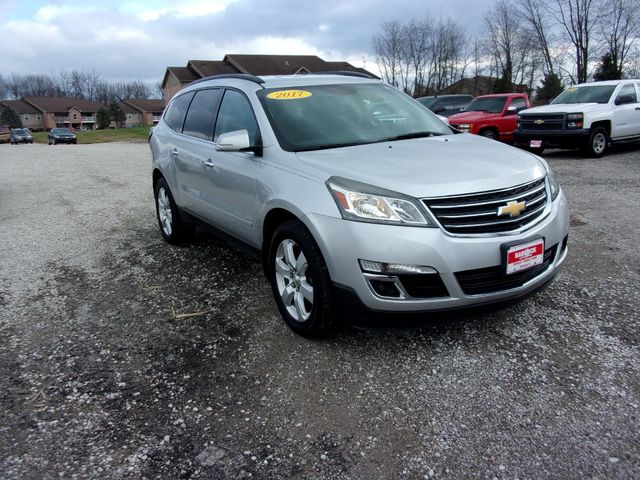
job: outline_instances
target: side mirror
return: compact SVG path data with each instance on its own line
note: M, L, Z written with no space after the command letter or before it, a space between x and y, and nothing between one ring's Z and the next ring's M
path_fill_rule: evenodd
M241 151L251 149L252 145L251 146L249 135L247 130L238 130L221 134L220 134L217 140L215 147L217 151L224 151L228 152Z
M508 107L505 113L505 115L514 115L516 114L518 109L514 106L509 106L511 107Z
M632 96L628 95L624 95L617 97L615 101L615 105L623 105L627 104L634 103L634 100Z

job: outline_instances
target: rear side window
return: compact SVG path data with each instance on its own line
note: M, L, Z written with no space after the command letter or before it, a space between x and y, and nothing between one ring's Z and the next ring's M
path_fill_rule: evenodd
M258 126L254 116L252 108L246 97L242 94L233 90L227 90L224 95L218 114L215 130L214 141L217 142L219 135L239 130L247 130L252 145L256 145L258 133Z
M213 135L213 129L215 113L220 94L220 89L205 89L197 92L194 97L189 107L184 123L183 134L206 140L211 140Z
M514 107L518 110L521 110L526 108L526 103L524 98L514 98L511 103L509 107Z
M168 107L164 117L166 124L173 130L179 133L182 132L182 128L186 111L193 97L193 93L192 92L175 97Z

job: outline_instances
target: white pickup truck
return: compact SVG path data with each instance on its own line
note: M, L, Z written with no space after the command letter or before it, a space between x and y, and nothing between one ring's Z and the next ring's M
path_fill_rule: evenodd
M610 144L635 141L640 141L640 80L614 80L581 84L568 88L548 105L533 108L521 111L518 117L518 124L514 137L517 145L539 154L546 148L581 148L587 156L600 157L605 154Z

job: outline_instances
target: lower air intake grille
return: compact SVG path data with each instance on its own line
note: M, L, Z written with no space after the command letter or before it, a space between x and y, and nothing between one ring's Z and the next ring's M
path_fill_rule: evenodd
M456 278L465 295L471 295L492 293L510 289L520 287L530 280L536 277L545 271L553 260L555 256L557 244L545 250L543 258L543 263L533 268L509 275L505 274L504 267L500 265L492 267L463 271L455 273Z

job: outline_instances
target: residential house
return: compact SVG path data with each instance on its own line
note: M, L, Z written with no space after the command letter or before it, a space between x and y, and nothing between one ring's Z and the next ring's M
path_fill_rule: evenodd
M39 131L44 129L43 124L43 116L41 112L33 106L23 100L1 100L0 105L12 108L18 115L22 122L23 127L28 128L33 131Z
M47 130L57 127L69 127L77 129L96 129L96 114L99 109L106 106L103 103L95 101L90 101L77 98L57 97L24 97L23 101L34 107L42 113L43 121L43 129Z
M166 104L163 99L129 99L122 102L132 108L140 114L141 125L156 125L162 116Z
M123 124L124 127L133 127L142 125L142 113L138 110L132 106L125 102L121 101L120 100L119 105L125 115L125 121Z
M315 55L248 55L226 54L222 61L198 60L188 60L186 67L168 67L163 78L162 85L164 101L168 102L176 93L193 81L213 75L226 74L274 75L304 74L337 71L352 71L366 74L376 78L373 74L362 68L355 67L347 62L342 61L328 62Z

